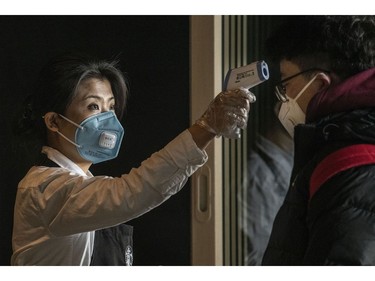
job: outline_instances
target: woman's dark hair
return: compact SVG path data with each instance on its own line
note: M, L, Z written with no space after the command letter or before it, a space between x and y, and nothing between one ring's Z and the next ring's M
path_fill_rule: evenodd
M42 117L48 112L56 112L64 115L67 108L76 94L77 88L83 81L91 78L106 79L110 82L115 101L115 112L118 118L121 119L125 108L125 104L128 93L128 84L122 72L119 70L117 61L107 61L94 59L82 54L65 54L54 58L42 69L33 94L26 98L23 107L23 111L20 117L16 119L14 126L14 131L18 136L22 136L32 135L39 138L44 142L46 138L46 129Z
M278 62L283 59L291 60L299 65L301 69L316 68L326 69L335 73L341 78L344 79L355 74L374 67L375 65L375 16L290 16L286 22L267 40L266 47L269 57Z

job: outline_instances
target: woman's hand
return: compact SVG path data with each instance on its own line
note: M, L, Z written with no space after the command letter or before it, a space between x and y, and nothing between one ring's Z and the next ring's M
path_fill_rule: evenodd
M199 125L217 136L221 136L235 139L240 138L240 129L246 128L250 107L250 103L255 102L256 99L254 95L246 89L243 88L234 90L222 92L211 102L206 111L196 122Z
M198 146L203 149L215 136L219 137L221 136L233 139L237 139L241 137L240 130L246 128L250 107L250 103L254 103L256 99L254 95L245 88L222 92L218 95L215 98L209 105L205 112L195 123L189 130Z

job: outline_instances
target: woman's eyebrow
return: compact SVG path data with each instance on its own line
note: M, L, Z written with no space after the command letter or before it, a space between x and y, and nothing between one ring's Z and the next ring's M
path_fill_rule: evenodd
M104 100L104 98L100 96L96 95L89 95L87 96L86 96L82 99L84 100L88 100L86 99L93 98L99 100ZM108 98L108 100L106 101L110 101L115 99L113 95L112 97Z

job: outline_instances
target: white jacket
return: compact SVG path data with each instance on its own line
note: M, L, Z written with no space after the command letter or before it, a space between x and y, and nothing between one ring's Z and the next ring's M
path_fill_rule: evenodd
M89 265L92 253L95 230L112 226L128 221L149 211L160 204L179 191L185 184L189 176L207 161L207 154L198 148L192 138L191 134L186 130L178 136L160 151L155 153L148 159L142 162L141 166L117 178L105 176L93 176L89 171L86 175L78 166L56 150L45 146L42 152L61 167L51 167L33 166L19 184L16 199L14 214L12 265Z

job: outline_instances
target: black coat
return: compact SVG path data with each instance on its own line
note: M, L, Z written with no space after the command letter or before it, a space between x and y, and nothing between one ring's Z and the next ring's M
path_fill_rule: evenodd
M295 132L295 158L290 187L284 202L276 217L268 246L263 259L262 265L375 265L375 165L367 165L349 169L338 174L324 184L309 201L309 183L311 174L315 167L326 155L340 148L353 144L365 143L375 144L375 109L365 109L339 114L323 119L318 124L301 125L297 126Z

